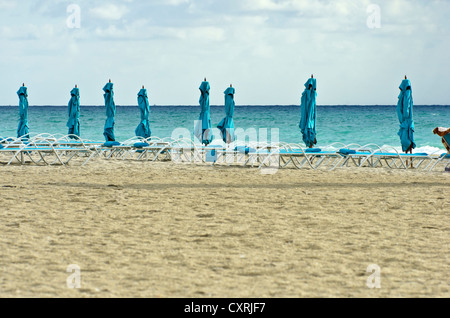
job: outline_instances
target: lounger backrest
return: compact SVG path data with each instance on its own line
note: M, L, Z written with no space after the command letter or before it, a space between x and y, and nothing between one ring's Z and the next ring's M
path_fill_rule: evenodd
M450 133L447 134L442 137L442 139L445 145L448 152L450 153Z

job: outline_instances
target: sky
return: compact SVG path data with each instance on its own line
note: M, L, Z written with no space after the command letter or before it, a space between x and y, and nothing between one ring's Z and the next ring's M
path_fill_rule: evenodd
M148 89L150 105L198 105L199 87L205 77L210 83L210 105L224 105L224 90L231 84L236 90L235 105L299 105L305 81L313 74L317 81L317 105L396 105L401 81L406 74L411 81L415 105L450 105L450 0L167 0L88 0L0 0L0 105L18 105L17 91L23 82L28 87L29 105L67 105L71 90L76 83L80 89L81 105L104 105L103 87L110 78L113 83L116 105L137 105L137 94L143 84Z

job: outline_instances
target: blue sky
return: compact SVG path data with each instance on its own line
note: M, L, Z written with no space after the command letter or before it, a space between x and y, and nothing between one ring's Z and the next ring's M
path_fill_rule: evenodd
M327 105L350 104L396 104L399 84L406 73L412 82L415 104L450 104L450 74L449 70L450 34L450 0L373 0L221 0L161 0L149 1L127 0L94 1L80 0L35 0L31 1L0 0L0 105L15 105L19 102L16 93L23 81L28 87L30 105L66 105L70 97L69 92L76 83L80 87L82 105L103 105L103 85L111 78L115 86L115 100L117 105L135 105L138 91L143 84L149 90L150 105L198 105L200 82L206 77L211 86L211 105L222 105L224 101L223 92L231 82L236 89L236 105L286 105L299 104L304 82L313 73L318 80L318 104ZM74 27L76 11L67 10L72 3L80 10L80 28Z

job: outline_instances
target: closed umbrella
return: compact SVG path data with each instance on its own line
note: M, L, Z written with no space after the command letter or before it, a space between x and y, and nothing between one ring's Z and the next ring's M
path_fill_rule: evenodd
M200 95L199 101L201 108L201 112L198 120L196 124L194 134L199 140L202 144L207 145L211 143L213 139L213 134L212 134L210 114L209 94L210 86L208 81L207 83L206 78L201 84L199 88L201 92L201 97Z
M28 116L28 101L27 86L26 88L24 83L23 86L19 89L17 93L19 98L19 123L17 132L17 136L18 138L22 137L27 138L29 137Z
M106 113L107 118L105 123L103 136L105 136L106 141L115 141L115 136L114 132L115 120L116 106L114 102L113 84L110 80L104 87L103 89L105 93L104 94Z
M147 90L143 87L142 88L138 94L138 104L140 112L141 117L140 115L141 120L138 126L135 131L136 136L145 138L149 138L151 135L151 131L150 127L149 116L150 108L147 94Z
M316 136L316 95L317 97L316 88L316 80L312 75L305 84L304 83L305 88L302 94L301 101L301 118L299 126L302 133L302 137L304 142L307 147L311 148L317 143Z
M412 149L416 147L413 134L414 134L413 109L413 99L412 94L411 83L405 75L405 78L400 85L400 93L398 97L397 112L398 117L400 124L400 128L398 132L401 141L402 149L405 153L409 152L412 153Z
M235 105L234 98L235 90L231 85L224 91L225 97L225 111L226 117L216 126L221 132L222 138L225 143L232 143L235 139L233 118Z
M79 89L76 84L75 88L72 89L70 93L71 94L71 98L68 104L68 114L69 118L67 124L68 129L68 133L70 136L70 138L77 138L74 136L80 136L80 123L79 119L80 113L80 100Z

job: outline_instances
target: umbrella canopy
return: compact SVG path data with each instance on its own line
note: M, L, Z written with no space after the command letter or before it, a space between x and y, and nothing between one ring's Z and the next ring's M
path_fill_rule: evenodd
M105 123L103 136L104 134L106 141L115 141L114 128L115 122L116 104L115 106L113 95L114 95L113 90L113 83L110 82L105 85L103 89L105 93L104 96L105 102L106 114L107 118Z
M145 138L149 138L151 135L151 131L150 127L149 116L150 108L146 89L143 88L139 91L138 96L138 105L140 110L141 120L138 126L135 131L136 136Z
M27 87L23 86L21 86L17 93L19 98L19 123L17 133L18 138L23 137L27 138L29 137L28 116L28 100Z
M80 113L80 104L79 99L80 97L79 92L79 88L76 87L71 90L70 95L71 93L71 98L68 104L68 114L69 118L67 124L68 130L68 134L71 135L75 135L79 137L80 135L80 123L79 119ZM71 138L75 138L74 136L70 136Z
M201 108L201 112L198 120L196 124L194 133L197 138L202 142L200 143L207 145L212 142L213 136L211 126L210 112L209 97L209 93L210 87L209 83L205 79L201 84L199 88L201 92L201 95L199 101Z
M398 97L397 112L398 117L400 124L400 128L397 134L400 136L402 147L403 152L411 151L416 147L413 136L414 132L413 111L413 102L411 84L408 79L404 79L400 86L400 93Z
M316 95L317 97L316 88L316 78L311 78L304 84L305 88L302 94L301 101L301 118L299 126L300 130L301 129L303 140L306 146L311 148L317 143L316 136Z
M233 119L235 104L234 99L235 89L230 86L224 91L225 97L225 109L226 117L216 126L221 132L222 138L225 143L230 143L235 140L234 129L234 124Z

